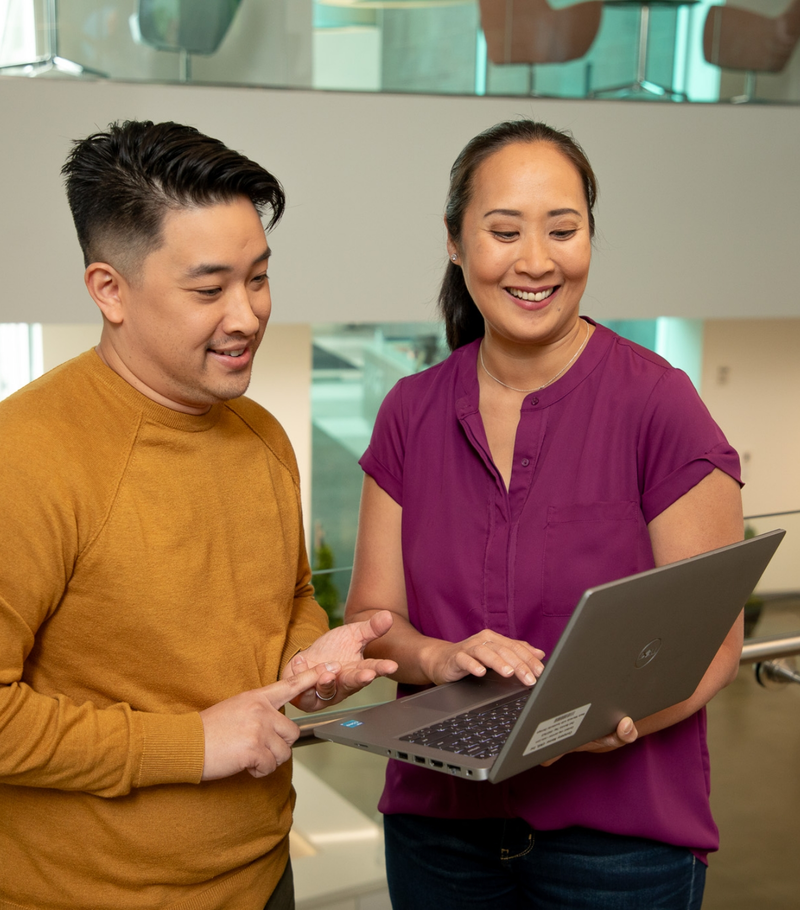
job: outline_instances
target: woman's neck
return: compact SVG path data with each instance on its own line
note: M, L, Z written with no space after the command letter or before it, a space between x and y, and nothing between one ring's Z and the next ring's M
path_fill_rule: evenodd
M574 364L582 352L592 332L592 327L579 317L573 326L558 340L548 345L538 345L508 344L488 332L481 343L479 351L479 368L485 378L512 392L527 394L545 388L563 376Z

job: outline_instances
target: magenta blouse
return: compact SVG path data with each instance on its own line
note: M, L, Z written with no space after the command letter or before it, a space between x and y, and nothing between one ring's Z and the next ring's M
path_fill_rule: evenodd
M508 491L493 463L478 408L477 341L456 350L443 363L398 382L383 402L362 467L402 508L402 541L409 619L425 635L456 642L487 627L551 652L584 589L653 567L654 563L647 524L717 467L739 480L739 459L707 411L687 376L653 353L598 325L580 358L563 378L523 400ZM718 847L718 833L709 809L709 764L704 710L677 724L609 754L570 754L549 768L536 768L500 784L467 781L391 760L380 811L454 818L521 817L541 831L576 825L686 846L701 856Z

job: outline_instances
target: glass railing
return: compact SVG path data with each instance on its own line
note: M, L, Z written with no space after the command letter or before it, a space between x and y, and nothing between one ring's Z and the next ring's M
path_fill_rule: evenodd
M437 323L399 323L395 324L346 325L336 324L314 326L312 364L312 564L315 574L312 580L318 595L322 589L322 604L335 623L340 620L349 585L354 551L358 510L363 475L357 462L367 448L378 409L386 394L399 379L442 360L448 354L442 327Z
M12 75L83 77L155 82L186 82L351 91L649 100L683 102L743 101L797 102L800 98L800 56L795 52L800 30L800 0L754 0L746 10L705 0L591 0L574 3L557 0L242 0L0 0L0 72Z

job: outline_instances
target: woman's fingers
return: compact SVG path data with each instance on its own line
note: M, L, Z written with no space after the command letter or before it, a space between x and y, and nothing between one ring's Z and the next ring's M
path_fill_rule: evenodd
M515 675L526 685L533 685L544 670L544 666L541 659L544 655L543 651L532 648L525 643L505 638L489 632L488 637L476 643L471 649L474 655L484 667L491 669L503 676L508 677Z
M533 685L544 668L541 659L544 655L543 651L532 647L525 642L509 639L490 630L486 630L461 642L451 643L441 642L436 651L436 658L431 661L428 677L437 684L454 681L468 675L483 676L490 669L507 678L515 676L525 685Z

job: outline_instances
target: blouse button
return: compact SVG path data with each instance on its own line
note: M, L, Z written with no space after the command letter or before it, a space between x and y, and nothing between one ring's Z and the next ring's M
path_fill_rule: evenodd
M521 463L523 467L527 467L530 463L529 459L527 458L523 458L521 462Z
M535 406L537 405L539 401L538 397L533 397L530 401L531 406Z

